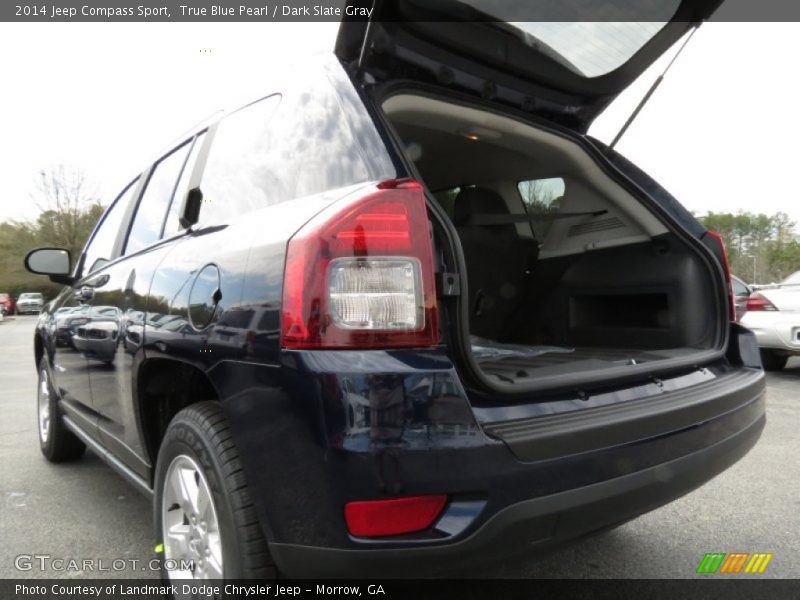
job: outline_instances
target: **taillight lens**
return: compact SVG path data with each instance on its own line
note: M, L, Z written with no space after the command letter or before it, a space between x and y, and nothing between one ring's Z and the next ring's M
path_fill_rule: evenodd
M433 258L429 224L423 188L417 181L407 179L383 182L356 197L338 203L315 218L293 236L288 245L284 280L281 333L283 348L360 348L430 346L438 343L438 323L435 292Z
M413 258L398 258L381 257L376 259L343 258L332 261L328 272L329 280L329 311L333 323L340 328L372 330L416 330L424 325L424 303L422 295L420 260Z
M748 312L753 311L778 311L777 307L769 301L766 297L756 291L747 298L746 309Z
M396 535L421 531L430 527L441 513L447 501L447 495L434 495L351 502L345 505L345 519L348 530L351 535L359 537L379 537Z
M722 266L728 288L728 293L729 315L732 321L736 321L736 310L734 298L732 281L729 260L727 250L722 236L717 232L708 230L708 235L715 239L719 246L722 258Z

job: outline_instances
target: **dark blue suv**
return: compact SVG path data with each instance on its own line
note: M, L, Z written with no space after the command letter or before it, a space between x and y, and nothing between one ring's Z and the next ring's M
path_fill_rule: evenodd
M40 444L45 457L56 462L79 458L87 445L153 500L157 538L170 565L169 577L224 578L438 573L517 552L531 551L618 525L696 488L740 459L757 441L765 422L764 377L753 335L734 322L727 261L719 237L703 228L674 198L634 165L585 133L596 114L711 8L708 3L683 2L674 23L650 23L500 23L495 20L446 22L414 0L383 1L370 22L343 23L334 56L296 70L291 78L264 81L269 94L182 138L132 179L109 207L79 258L53 247L31 251L27 267L66 286L42 312L35 333ZM74 310L80 344L58 344L56 315Z

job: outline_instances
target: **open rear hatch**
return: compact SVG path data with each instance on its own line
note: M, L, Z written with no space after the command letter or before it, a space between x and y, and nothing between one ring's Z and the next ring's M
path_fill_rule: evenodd
M583 132L605 107L687 31L709 17L723 0L666 0L662 2L639 2L632 0L610 0L602 3L509 1L500 3L489 0L377 0L370 20L344 20L336 44L336 53L343 62L378 78L409 79L436 84L539 115Z

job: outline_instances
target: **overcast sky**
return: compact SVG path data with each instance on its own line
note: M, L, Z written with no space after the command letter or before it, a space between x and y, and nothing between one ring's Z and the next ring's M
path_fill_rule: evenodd
M0 29L0 113L4 118L0 148L0 220L32 218L38 213L30 198L38 170L58 163L82 169L105 203L166 144L216 110L243 101L268 88L267 73L289 59L332 50L337 25L322 23L195 24L191 23L79 23L1 24ZM800 72L793 65L800 51L800 23L708 23L702 26L617 148L668 188L685 206L699 214L714 211L786 212L800 224L797 180L800 121L795 115L800 99ZM599 118L590 133L609 142L663 66L663 61L650 70Z

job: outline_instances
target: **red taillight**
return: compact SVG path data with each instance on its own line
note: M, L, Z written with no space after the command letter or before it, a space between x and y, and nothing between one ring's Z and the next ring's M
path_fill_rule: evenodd
M351 502L345 505L345 519L349 533L357 537L381 537L422 531L430 527L441 513L447 501L447 495L434 495L365 501L359 501Z
M386 250L408 250L411 245L411 238L409 218L406 205L401 202L386 202L369 208L369 212L358 213L339 231L334 234L336 245L336 250L351 250L356 256L367 255L370 250L376 250L380 248Z
M281 332L281 346L288 348L362 348L432 346L438 342L438 325L430 228L423 189L417 181L407 179L382 182L365 193L336 204L313 219L291 238L288 245L284 279Z
M777 307L769 301L766 297L756 291L747 298L746 309L748 312L753 311L778 311Z
M734 321L736 320L736 311L731 274L727 250L723 238L718 232L708 230L708 235L715 239L719 246L722 258L722 265L728 290L729 317Z

